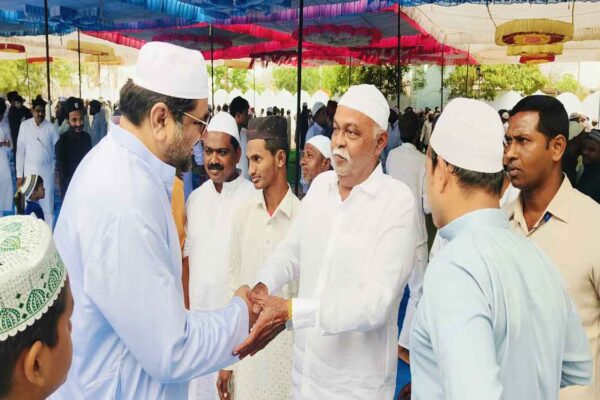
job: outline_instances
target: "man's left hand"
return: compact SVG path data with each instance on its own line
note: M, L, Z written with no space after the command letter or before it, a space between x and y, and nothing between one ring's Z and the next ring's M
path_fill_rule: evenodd
M250 293L250 299L254 304L258 304L261 308L261 312L247 339L234 350L234 355L239 355L241 360L249 355L253 355L262 349L282 331L285 329L285 325L288 318L290 300L264 294L258 294Z

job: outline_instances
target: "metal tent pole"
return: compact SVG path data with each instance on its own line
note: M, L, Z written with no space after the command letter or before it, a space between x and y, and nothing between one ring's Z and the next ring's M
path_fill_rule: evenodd
M44 0L45 29L45 35L46 57L46 61L47 83L47 93L48 97L49 109L48 116L51 121L52 115L52 110L51 87L50 67L49 50L49 13L48 0Z
M397 15L398 27L398 33L397 56L397 76L398 80L397 91L397 108L400 109L400 99L402 91L402 82L401 59L401 18L400 3L398 3L398 11Z
M298 46L297 53L298 51L297 62L297 106L296 129L296 152L295 175L294 184L295 182L295 193L297 196L299 192L300 180L300 146L301 142L300 139L302 134L300 130L301 106L302 74L302 62L303 40L304 4L304 0L299 0L299 23Z
M213 36L212 23L209 27L210 46L211 56L211 87L212 99L211 104L213 112L214 113L216 114L215 110L214 101L214 49Z
M78 28L77 32L78 50L78 63L79 83L79 97L82 98L82 83L81 64L81 60L80 41L80 31Z
M443 107L444 87L444 81L443 83L444 75L444 63L445 59L444 50L444 46L442 43L442 54L441 73L441 87L440 94L441 92L440 103L440 111L442 111Z

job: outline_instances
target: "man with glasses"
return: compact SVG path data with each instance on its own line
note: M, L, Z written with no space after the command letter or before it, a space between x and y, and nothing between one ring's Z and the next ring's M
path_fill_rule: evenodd
M223 111L215 116L210 122L203 139L204 157L204 166L209 179L189 196L186 206L187 223L186 228L186 239L184 247L184 268L188 265L189 275L189 302L191 310L208 310L225 306L231 297L228 277L230 244L233 217L235 210L248 201L255 192L252 184L242 176L236 166L241 158L240 138L236 121L232 115ZM193 381L190 385L189 400L200 400L218 397L216 389L217 374L211 374Z
M238 290L232 300L213 311L186 310L184 306L180 244L171 212L170 198L176 168L186 169L193 149L206 127L208 89L206 67L201 53L165 43L149 42L139 52L134 78L126 83L120 93L121 122L119 126L111 125L107 137L93 149L81 163L70 184L55 231L57 246L67 268L76 305L73 316L73 363L67 382L58 396L65 399L188 399L188 381L235 362L232 351L247 335L252 322L246 287Z

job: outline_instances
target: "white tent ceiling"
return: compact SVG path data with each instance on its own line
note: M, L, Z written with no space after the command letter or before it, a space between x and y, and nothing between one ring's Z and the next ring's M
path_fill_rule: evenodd
M575 30L573 40L564 44L564 53L556 57L556 62L581 61L600 61L600 4L593 2L572 2L570 3L542 4L463 4L455 6L425 5L401 8L405 13L440 42L470 52L481 64L497 64L518 63L518 57L506 55L506 46L498 46L495 42L495 27L505 22L517 19L540 18L554 19L574 23Z

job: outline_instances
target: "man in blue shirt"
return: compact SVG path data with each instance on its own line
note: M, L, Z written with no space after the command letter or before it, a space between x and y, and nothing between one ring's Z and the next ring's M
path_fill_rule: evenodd
M503 126L497 113L490 107L475 100L455 99L448 105L439 119L431 139L427 158L426 187L434 222L440 229L441 236L449 242L428 265L411 335L411 364L413 399L435 400L440 399L481 400L507 399L548 400L558 399L559 387L589 384L592 369L591 354L579 317L567 294L559 272L547 256L530 241L511 232L507 215L499 209L499 194L502 186Z

